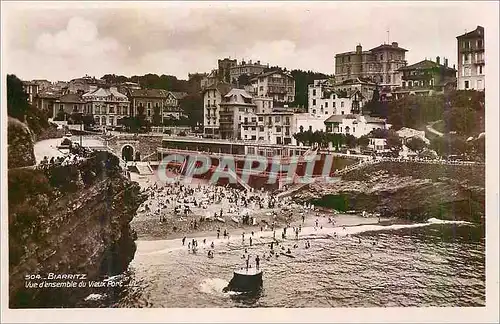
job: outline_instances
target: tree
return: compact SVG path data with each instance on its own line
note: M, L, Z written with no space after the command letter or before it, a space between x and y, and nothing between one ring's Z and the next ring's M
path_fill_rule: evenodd
M249 85L251 84L250 80L251 78L250 76L246 74L243 74L238 77L238 84L240 87Z
M350 134L346 134L345 137L345 144L346 144L348 148L355 148L356 146L356 142L357 142L355 137L354 136Z
M431 148L436 151L438 155L442 156L457 155L462 155L466 153L468 149L468 145L464 138L458 135L452 134L446 134L441 137L437 137L431 140Z
M159 106L157 106L153 108L153 113L152 124L155 126L161 126L162 122L161 109Z
M366 148L369 144L370 140L368 136L364 135L357 139L357 145L363 148Z
M387 134L386 141L387 146L391 151L395 153L400 151L402 147L402 143L400 138L398 134L393 130L391 130L393 129L389 130Z
M190 94L180 100L180 107L187 116L189 121L189 125L195 126L199 123L203 123L203 99L200 93L195 94Z
M27 113L29 109L28 96L24 90L22 81L14 75L10 74L11 75L7 75L7 109L8 115L21 121L24 122Z
M415 152L420 152L426 147L426 143L421 138L417 137L412 137L406 142L406 146L411 150Z

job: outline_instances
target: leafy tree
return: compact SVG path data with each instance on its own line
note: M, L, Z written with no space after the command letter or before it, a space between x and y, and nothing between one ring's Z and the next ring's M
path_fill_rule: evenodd
M356 139L353 135L349 134L346 134L345 137L345 144L346 144L348 148L355 148L357 143Z
M155 126L161 126L162 124L161 108L158 106L159 107L154 107L153 110L152 124Z
M442 156L457 155L462 155L467 153L468 147L467 143L463 137L457 135L451 134L445 134L445 136L435 138L431 140L431 148L436 151L438 155Z
M330 76L321 73L310 71L305 71L296 69L289 72L293 77L295 81L295 100L293 104L295 106L308 108L308 85L313 83L317 79L326 79Z
M22 81L14 75L10 74L11 75L7 75L7 108L8 116L10 116L24 122L27 113L29 108L28 96L24 90Z
M357 145L363 148L366 148L369 144L370 140L368 136L364 135L357 139Z
M190 94L180 100L180 107L187 116L188 120L189 120L188 125L195 126L199 123L203 123L203 99L200 93L195 94Z
M243 74L239 76L238 81L238 85L241 87L246 86L251 84L250 79L251 81L252 76L250 76L246 74Z
M415 152L421 152L426 146L425 141L418 137L412 137L406 142L406 146L411 150Z

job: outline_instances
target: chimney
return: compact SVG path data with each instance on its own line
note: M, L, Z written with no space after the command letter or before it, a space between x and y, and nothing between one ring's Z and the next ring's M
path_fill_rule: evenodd
M439 66L440 62L440 58L438 55L436 58L436 62Z
M362 48L361 44L358 44L356 47L356 54L361 54L362 52Z
M448 60L446 57L444 60L444 66L447 67L448 67Z
M257 64L260 65L260 60L259 61L258 59Z
M457 70L456 69L455 64L453 64L453 69Z
M251 65L252 64L252 60L249 60L249 64Z
M392 46L397 48L398 47L398 43L396 42L392 42Z

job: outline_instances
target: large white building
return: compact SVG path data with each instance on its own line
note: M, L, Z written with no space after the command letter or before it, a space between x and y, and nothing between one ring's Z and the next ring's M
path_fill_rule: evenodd
M314 83L308 86L308 111L314 114L324 115L329 116L333 115L354 114L360 113L363 105L372 99L374 90L376 89L376 84L367 80L358 78L346 80L340 83L336 84L332 80L326 79L314 80Z
M94 88L91 86L90 91L81 96L86 101L86 112L93 115L96 125L104 128L107 126L116 126L118 120L129 115L129 101L127 97L118 91L116 87L104 87Z
M325 120L326 130L327 132L340 134L351 135L357 138L362 136L367 135L372 131L376 129L389 129L391 125L386 123L385 119L375 117L360 115L348 114L350 115L334 115Z

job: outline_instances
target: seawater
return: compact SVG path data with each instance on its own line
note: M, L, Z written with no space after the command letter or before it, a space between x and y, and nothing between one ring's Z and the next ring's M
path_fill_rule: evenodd
M280 256L262 260L264 287L260 295L251 297L221 291L232 277L233 270L245 265L243 257L245 247L252 256L268 254L270 237L256 233L253 247L242 246L241 236L226 240L216 241L215 258L208 259L200 238L201 250L195 255L188 253L187 247L181 247L180 240L139 241L136 255L126 274L129 279L129 286L111 299L101 302L100 306L123 307L394 307L419 306L485 306L485 249L484 228L477 225L432 220L423 224L382 226L366 225L322 230L304 229L298 241L291 238L282 243L286 248L290 247L295 258ZM310 250L304 247L307 238L311 244ZM207 238L207 249L212 239Z

